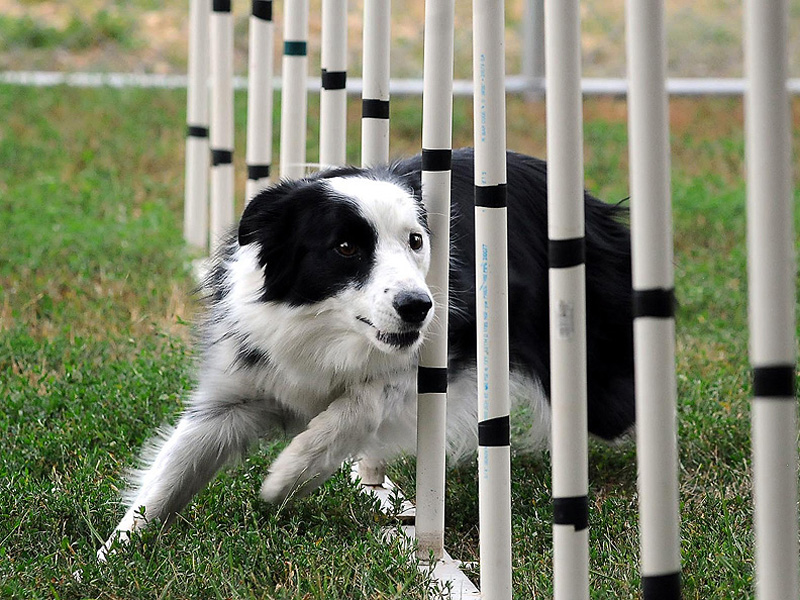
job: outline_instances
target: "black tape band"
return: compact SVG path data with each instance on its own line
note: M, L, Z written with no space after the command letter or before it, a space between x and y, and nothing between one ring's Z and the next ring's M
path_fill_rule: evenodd
M452 166L452 149L422 149L422 171L435 172L439 172L450 171Z
M447 368L438 368L418 366L417 388L418 394L433 393L446 393L448 384L448 373Z
M657 318L674 318L676 302L673 288L653 288L644 290L634 290L632 295L633 309L633 318L642 318L646 317Z
M485 420L478 423L478 444L482 447L501 447L510 445L510 419L508 415Z
M681 574L679 572L655 576L642 576L642 582L643 600L681 600Z
M321 76L321 84L323 89L328 90L337 90L346 89L346 71L329 71L325 69L322 69Z
M368 99L362 99L362 118L389 119L390 113L390 100Z
M507 205L507 184L498 184L491 186L475 186L474 190L474 199L476 207L491 208L505 208Z
M213 0L212 7L213 12L230 13L231 11L231 0Z
M588 508L588 496L578 496L576 497L565 497L553 498L553 523L557 525L573 525L576 531L580 531L588 528L589 511Z
M257 180L270 177L271 165L267 164L262 164L260 165L247 165L248 175L248 179L253 180Z
M552 239L548 241L548 266L555 269L575 267L585 263L585 237L574 238L555 240Z
M252 16L265 21L273 21L272 0L252 0Z
M755 367L753 370L753 393L755 397L782 397L788 399L794 399L796 395L796 374L794 365L777 365L766 367Z
M209 134L209 130L208 127L188 125L187 128L187 136L190 137L207 138Z
M289 56L307 56L307 41L284 41L283 51L284 55Z
M229 150L219 150L211 149L212 165L215 166L228 164L232 164L233 160L233 152Z

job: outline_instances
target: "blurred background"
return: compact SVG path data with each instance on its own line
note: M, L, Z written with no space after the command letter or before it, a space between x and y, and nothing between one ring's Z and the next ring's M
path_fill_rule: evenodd
M66 2L39 0L0 0L0 70L94 71L172 74L185 72L187 52L188 2L184 0L133 0L129 2L114 0L73 0ZM665 5L668 48L668 72L671 77L738 77L742 75L742 4L736 0L668 0ZM585 0L581 2L583 35L583 70L586 77L625 77L624 0ZM421 45L424 3L420 0L395 0L392 4L393 18L392 77L422 77ZM510 0L506 3L507 35L507 73L516 75L521 69L523 20L526 0ZM457 4L456 51L456 78L469 78L471 65L471 2L460 0ZM236 22L236 72L243 75L246 66L247 26L250 4L247 0L233 0L233 9ZM790 0L790 77L800 77L800 0ZM350 64L353 73L360 73L360 37L362 0L351 0L350 5ZM311 66L319 52L320 0L311 0L310 37ZM280 23L283 5L276 1L276 22Z

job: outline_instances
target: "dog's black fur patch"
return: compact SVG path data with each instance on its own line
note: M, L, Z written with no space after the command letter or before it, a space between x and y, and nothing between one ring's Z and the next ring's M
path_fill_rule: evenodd
M314 303L333 295L348 285L361 285L368 277L371 270L377 235L367 220L362 217L354 205L333 199L329 191L323 189L325 179L321 178L308 185L298 188L288 183L266 190L249 203L240 221L238 239L241 247L257 241L260 246L259 262L265 271L263 301L279 301L295 306ZM347 257L330 251L343 242L353 244L358 250L356 255Z

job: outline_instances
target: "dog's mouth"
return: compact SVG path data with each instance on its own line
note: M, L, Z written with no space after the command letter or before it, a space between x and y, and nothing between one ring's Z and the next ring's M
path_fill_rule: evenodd
M368 325L376 331L376 339L381 342L399 349L405 349L414 345L420 337L420 331L416 330L397 332L387 332L379 329L368 319L362 316L356 316L358 320Z

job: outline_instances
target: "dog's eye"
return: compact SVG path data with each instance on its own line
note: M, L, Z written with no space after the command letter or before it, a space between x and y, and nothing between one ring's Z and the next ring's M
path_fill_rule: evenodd
M352 257L358 254L359 249L357 245L347 241L344 241L337 245L335 249L341 256L348 257Z
M421 249L423 245L423 236L418 233L411 233L409 237L409 245L413 251L417 251Z

